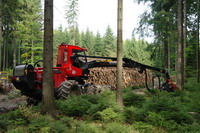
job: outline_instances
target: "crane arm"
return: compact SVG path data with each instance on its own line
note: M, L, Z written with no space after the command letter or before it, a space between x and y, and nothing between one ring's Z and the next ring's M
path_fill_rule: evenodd
M88 69L99 67L116 67L117 65L117 63L115 62L113 63L112 61L117 61L117 58L113 57L108 57L92 56L80 55L76 54L78 55L74 55L70 58L77 59L79 57L84 57L88 59L88 58L103 59L105 60L95 60L88 62L86 62L83 66L83 68ZM151 70L164 74L167 79L171 79L170 78L168 71L167 71L163 69L158 68L143 64L135 61L128 58L123 58L123 67L134 68L139 68L139 72L142 73L147 69Z

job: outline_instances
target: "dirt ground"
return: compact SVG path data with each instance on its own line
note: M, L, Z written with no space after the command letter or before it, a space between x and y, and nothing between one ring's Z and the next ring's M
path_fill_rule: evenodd
M20 96L19 92L16 90L12 90L12 91L6 94L0 94L0 114L3 113L13 110L19 107L20 106L25 105L27 104L26 99L27 101L27 97L25 96Z

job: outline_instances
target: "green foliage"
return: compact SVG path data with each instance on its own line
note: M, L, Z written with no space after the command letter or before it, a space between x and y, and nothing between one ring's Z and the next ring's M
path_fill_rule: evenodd
M68 5L66 7L66 18L68 25L69 30L71 34L70 35L70 44L75 45L78 40L78 33L79 35L78 28L78 16L79 12L78 7L78 0L68 0L67 3Z
M82 31L81 38L81 46L88 49L88 53L89 55L93 55L94 51L95 53L94 48L94 36L92 32L88 29L87 29L85 33L83 32Z
M80 117L86 114L87 114L88 109L90 109L92 104L92 103L88 101L88 100L83 97L79 96L77 98L77 96L75 97L69 97L67 100L63 101L58 101L58 106L61 111L65 114L71 116L76 116Z
M96 35L92 34L94 33L88 28L87 30L80 33L77 27L76 32L75 37L76 35L75 41L75 45L77 45L88 49L88 53L89 55L108 56L116 56L116 39L112 30L110 27L111 26L108 26L104 35L102 37L98 31ZM63 42L68 43L66 44L71 44L73 43L69 40L73 40L72 38L74 33L69 29L65 29L63 32L62 26L60 27L54 31L54 47L56 52L57 45L62 43ZM56 55L55 53L54 55Z
M146 42L142 40L138 40L138 41L134 38L130 39L132 40L126 40L124 43L124 56L128 58L132 59L138 62L147 64L148 65L152 65L152 61L150 59L150 51L147 50L149 44Z
M184 88L185 89L191 91L199 91L200 85L200 83L197 83L196 79L192 78L188 78L187 81L189 82L185 83Z
M95 126L91 124L89 124L82 122L76 122L75 124L75 128L70 132L73 133L80 133L78 132L83 133L100 133L99 129Z
M38 132L47 128L50 129L48 128L51 122L53 121L50 117L46 116L40 116L42 117L32 119L29 125L28 130L30 132Z
M68 0L67 3L68 1L66 8L66 18L68 23L69 29L74 28L74 31L75 29L78 24L77 22L78 18L78 11L79 13L78 6L78 0Z
M97 32L95 39L94 50L95 48L94 54L97 56L103 56L104 55L104 51L103 46L104 45L102 41L103 40L99 32Z
M140 122L135 122L133 125L133 127L141 133L151 133L155 132L155 128L153 126L146 123Z
M179 126L177 132L175 133L181 133L179 132L184 133L188 133L186 132L191 133L196 133L200 132L200 125L197 123L192 123L194 124L187 125Z
M117 103L116 105L116 98L114 92L110 91L105 91L99 95L99 98L97 104L93 104L89 110L88 109L88 114L92 116L94 120L95 119L100 119L99 117L99 113L97 112L100 112L108 108L113 108L111 109L115 112L120 112L121 109Z
M113 108L115 110L120 110L120 107L116 104L116 100L115 93L112 91L103 91L99 96L99 100L97 105L98 111L101 111L107 108Z
M185 106L181 103L183 101L178 101L182 99L179 99L175 96L169 94L165 92L163 93L161 93L156 96L153 97L151 101L150 99L145 106L145 110L147 111L151 111L157 113L158 113L163 116L166 120L174 120L176 123L181 124L187 123L192 123L194 120L191 115L189 115L187 111Z
M0 115L0 132L5 132L6 131L9 124L9 119L2 115Z
M12 129L7 131L6 133L22 133L27 132L25 128L21 127L16 127L18 128Z
M26 116L25 118L23 114L20 110L16 110L12 112L9 112L7 115L8 120L9 118L9 125L10 127L14 126L23 125L29 122L28 121L26 118Z
M177 27L176 29L177 23L177 9L178 5L177 1L171 0L161 0L157 1L153 0L134 0L139 3L143 2L148 5L148 10L147 10L140 16L139 25L136 30L142 37L150 36L150 37L154 36L154 41L149 48L151 56L151 57L155 62L156 66L163 67L164 63L163 60L166 55L163 55L163 50L168 50L164 48L164 44L167 44L169 49L169 57L171 70L175 70L176 55L177 35ZM186 31L187 36L186 41L187 45L185 49L186 67L186 73L187 77L194 77L196 72L196 58L193 58L196 56L197 32L199 30L197 26L198 14L199 9L197 7L197 1L193 0L188 0L186 3L186 16Z
M50 132L53 133L60 133L67 132L68 128L69 127L65 127L67 126L63 123L61 122L63 121L56 121L51 123L50 124Z
M54 32L53 48L54 50L53 49L54 53L54 61L56 61L57 57L58 52L57 54L57 52L58 46L62 43L70 44L70 33L66 28L63 32L63 29L61 25L60 27L57 28L59 29L55 29Z
M127 104L123 111L116 103L116 99L115 92L111 91L106 91L100 94L96 95L83 95L75 97L69 97L68 99L61 101L57 101L58 108L60 112L57 114L56 119L54 119L47 115L40 115L38 107L23 107L0 116L0 132L9 132L13 133L18 132L23 132L60 133L65 132L74 133L78 132L87 133L102 133L100 132L121 133L137 132L146 133L161 133L172 132L176 133L183 132L199 132L200 126L199 128L200 123L199 100L200 95L199 90L195 89L191 89L187 88L187 90L172 92L171 93L162 91L153 94L149 94L142 96L132 93L133 89L131 88L125 88L124 91L124 98ZM71 118L67 116L74 116ZM189 85L193 82L189 83ZM131 102L135 102L134 104Z
M124 110L124 116L125 122L129 123L130 124L134 123L136 121L145 121L146 119L147 114L145 113L148 113L144 110L140 108L132 107L126 107Z
M123 119L122 113L121 115L120 113L113 110L113 108L106 108L106 109L100 112L97 112L97 116L98 114L101 121L102 120L104 122L109 122L118 121L122 121Z
M177 37L176 36L176 19L175 21L176 15L175 17L176 9L176 1L170 0L161 0L157 1L147 0L135 0L140 3L141 1L145 3L148 3L150 9L145 11L140 17L139 25L137 29L135 30L143 37L154 37L154 43L150 45L149 49L151 57L155 62L156 66L163 67L164 57L163 50L167 50L163 47L164 44L169 46L168 47L170 52L170 58L169 56L171 64L174 69L175 57L175 46Z
M67 128L73 128L74 119L69 117L64 116L60 116L60 117L59 121L64 124Z
M63 124L63 120L59 121L56 121L51 118L52 117L46 116L40 116L42 117L32 119L28 127L28 131L31 132L45 132L49 133L47 132L56 133L63 133L63 132L68 130L68 128L65 124L64 122Z
M40 117L42 115L38 112L40 111L36 108L30 107L25 107L23 106L19 108L20 112L25 119L30 122L32 119Z
M42 50L42 15L41 4L40 0L18 0L14 1L4 1L1 7L2 12L2 20L4 27L6 27L3 34L3 38L5 41L5 49L3 57L10 58L7 62L7 64L3 61L2 57L1 60L4 66L6 64L5 69L7 69L13 67L13 52L16 51L16 56L15 54L16 58L18 53L20 59L18 59L18 63L27 62L32 63L37 59L42 58L40 57Z
M154 126L161 127L163 127L163 125L165 121L165 119L159 114L154 113L156 112L149 112L147 118L148 123L149 123Z
M108 24L107 30L106 28L106 32L103 38L103 49L101 50L104 50L103 53L104 56L116 56L116 40L114 36L114 34L112 30Z
M17 131L21 132L26 130L24 129L23 128L23 127L28 125L33 119L36 119L42 116L40 115L42 114L38 113L38 110L34 108L30 107L20 107L19 109L15 110L0 116L1 120L0 118L0 123L1 131L17 132Z
M14 110L16 111L11 111L11 112L4 114L6 115L1 115L0 118L0 131L3 132L9 130L7 129L12 129L18 126L22 126L28 123L28 120L24 117L22 112L19 110Z
M133 88L125 88L124 91L123 97L124 105L127 106L132 106L141 107L145 101L145 100L144 96L135 94L134 93L132 89Z
M129 123L134 125L134 129L135 128L141 132L155 132L159 129L159 132L163 132L167 131L172 132L191 132L196 131L198 126L194 122L200 120L199 111L198 100L199 102L199 93L196 89L194 92L183 91L179 91L171 93L167 92L158 92L154 94L149 95L148 93L147 98L143 103L142 106L138 107L133 105L129 106L124 109L124 117L125 122ZM125 94L129 91L125 90ZM193 129L194 126L194 131Z
M111 122L113 123L109 123L105 126L106 130L105 128L106 132L107 133L129 133L132 132L130 133L134 132L133 128L132 128L128 125L124 125L121 123Z
M14 34L17 38L18 39L17 42L19 42L19 46L17 46L21 48L22 59L22 62L26 62L33 63L37 59L41 59L41 57L37 57L41 55L42 51L42 39L41 22L42 20L40 0L26 0L25 1L21 1L21 4L19 4L19 9L20 19L13 27L17 29Z
M58 108L65 114L69 116L81 117L87 115L91 117L89 118L105 121L109 121L114 120L118 121L123 119L123 118L120 113L121 111L120 107L116 104L116 100L114 92L108 91L104 91L104 92L98 95L83 95L74 97L70 97L67 99L63 101L57 101Z

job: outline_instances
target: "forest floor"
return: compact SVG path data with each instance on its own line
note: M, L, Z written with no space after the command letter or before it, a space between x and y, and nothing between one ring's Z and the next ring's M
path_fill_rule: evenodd
M115 91L103 91L102 93L93 95L87 94L76 96L71 96L64 100L57 100L55 101L58 113L54 118L48 115L43 115L40 113L41 103L37 106L26 106L26 97L20 95L19 91L13 90L5 95L1 94L0 97L0 133L3 132L10 133L19 132L36 133L34 132L50 133L55 132L80 133L159 133L182 133L189 132L200 133L200 84L195 82L197 80L190 78L185 85L185 89L184 90L172 92L162 91L155 89L149 92L144 88L136 86L124 88L123 93L124 108L123 109L116 104L116 95Z
M14 90L11 91L6 94L0 94L0 113L3 113L8 112L17 108L20 106L28 104L26 102L27 98L26 96L22 96L18 93L20 92L18 91L14 89Z
M16 109L21 106L26 105L27 105L27 98L29 98L25 96L21 96L19 91L15 89L14 89L9 92L5 94L1 94L0 92L0 113L3 113L11 111ZM146 88L141 88L137 89L134 89L133 92L134 94L141 95L145 95L145 92Z

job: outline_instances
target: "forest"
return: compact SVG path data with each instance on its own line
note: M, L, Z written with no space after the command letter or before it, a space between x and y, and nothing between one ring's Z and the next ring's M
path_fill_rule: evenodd
M67 27L65 28L61 25L57 28L53 30L51 13L53 5L53 0L44 0L44 6L41 0L0 0L0 72L4 72L8 73L8 83L13 86L11 82L14 70L18 64L29 64L33 65L37 60L44 60L44 68L52 71L50 76L47 75L48 71L43 72L44 77L43 84L36 85L45 88L43 92L43 99L36 103L30 104L26 102L30 99L22 94L19 90L14 88L8 89L8 86L4 88L3 80L0 78L0 133L30 133L80 133L166 133L200 133L200 47L199 32L200 0L132 0L133 3L148 5L148 10L145 10L140 16L137 28L132 31L132 38L124 40L121 39L123 46L123 58L127 58L143 64L162 69L167 71L176 85L176 90L171 92L162 90L158 88L147 90L144 83L145 78L137 73L136 69L133 70L123 69L123 76L130 76L129 79L134 79L130 73L133 72L136 78L141 78L139 82L134 82L130 85L126 84L123 88L120 95L122 95L121 104L118 103L119 93L118 88L113 91L109 87L100 93L96 94L69 95L66 99L47 99L50 97L54 97L53 78L52 66L56 66L57 55L57 50L60 44L64 43L85 48L87 48L87 56L118 57L120 42L119 34L115 35L113 30L109 24L103 34L95 33L88 27L86 31L80 31L78 26L79 0L66 0L66 7L65 14ZM89 79L95 83L101 83L98 80L104 79L111 82L118 74L111 69L105 68L91 71L93 75L96 75L95 79ZM120 17L120 9L125 7L119 7L121 2L127 2L122 0L118 0L118 17ZM147 36L153 38L152 43L146 40ZM45 63L45 61L51 60L52 65ZM114 73L115 77L110 77L110 71ZM150 72L149 76L160 73ZM140 39L135 38L135 34L140 35ZM105 71L101 76L102 71ZM52 55L50 56L52 50Z

